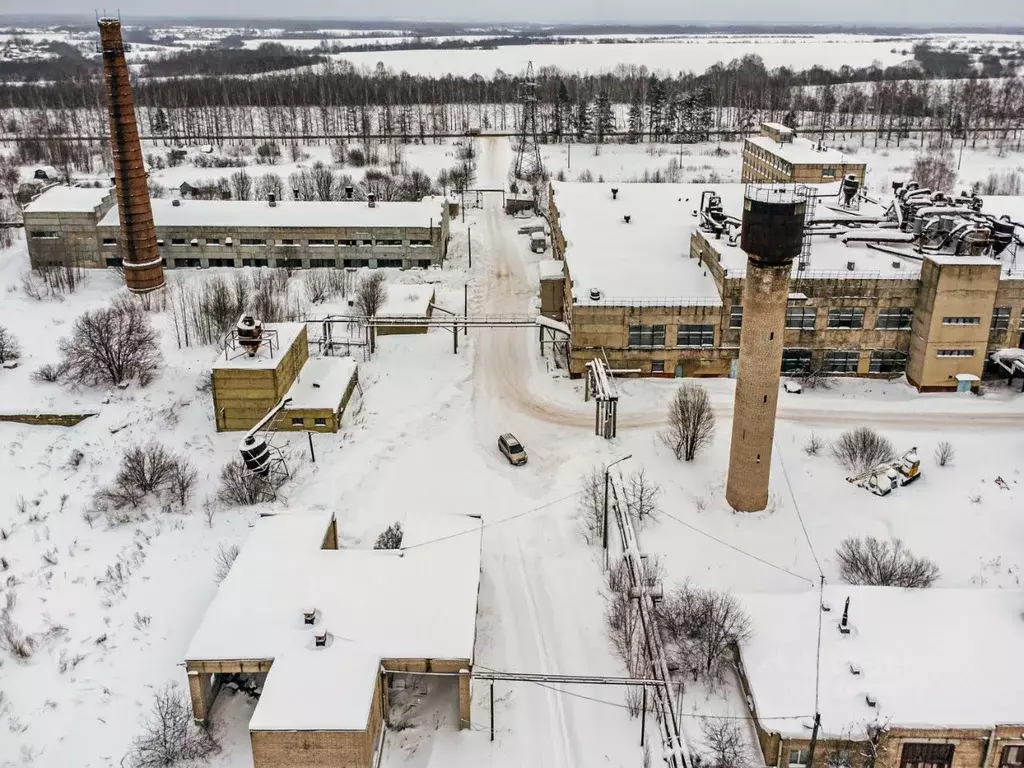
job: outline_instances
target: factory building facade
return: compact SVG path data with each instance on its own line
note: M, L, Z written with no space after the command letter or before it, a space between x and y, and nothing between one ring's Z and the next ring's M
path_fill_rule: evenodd
M561 318L571 326L570 374L581 377L589 360L605 355L613 369L657 377L714 377L736 376L744 314L745 251L728 237L719 238L699 227L696 208L703 189L696 185L625 185L616 199L596 185L562 184L552 186L550 211L556 254L565 264ZM829 375L895 378L906 373L909 383L922 390L952 390L984 374L991 351L1020 345L1024 331L1024 276L990 257L881 252L825 236L811 246L809 265L791 273L783 335L782 373L818 372ZM733 200L727 210L742 210L743 185L725 185L717 190Z
M440 198L427 198L419 202L369 202L152 200L157 249L166 268L242 267L331 268L425 268L443 263L449 242L449 209ZM72 264L84 268L122 267L122 238L119 216L111 190L88 189L78 190L53 187L27 206L24 215L30 261L34 268Z
M867 165L837 150L821 147L814 142L797 136L794 130L778 123L762 123L761 136L745 138L742 153L741 182L767 182L809 184L830 184L851 174L864 184Z

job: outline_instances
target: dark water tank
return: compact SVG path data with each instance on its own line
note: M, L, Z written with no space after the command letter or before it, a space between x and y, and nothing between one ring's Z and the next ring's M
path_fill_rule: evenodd
M750 261L761 266L786 266L800 255L802 247L806 202L792 190L771 188L752 188L745 193L741 235L741 247L748 255Z
M259 435L247 435L242 441L239 447L244 464L248 471L259 475L267 475L270 467L270 451L265 439Z

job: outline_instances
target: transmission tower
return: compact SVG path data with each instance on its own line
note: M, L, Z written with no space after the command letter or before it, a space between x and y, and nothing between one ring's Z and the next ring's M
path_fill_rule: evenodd
M537 135L537 88L532 61L528 66L524 82L520 85L520 98L522 114L518 140L518 150L513 172L515 178L535 183L543 178L543 167Z

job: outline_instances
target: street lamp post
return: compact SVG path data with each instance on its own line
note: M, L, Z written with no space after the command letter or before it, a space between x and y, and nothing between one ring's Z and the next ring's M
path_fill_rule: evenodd
M602 536L606 562L607 562L607 554L609 542L608 529L608 504L609 482L609 472L612 467L632 457L630 454L607 465L604 471L604 489L603 512L603 527Z
M472 267L472 244L471 235L472 223L467 228L468 259L468 267L471 271Z

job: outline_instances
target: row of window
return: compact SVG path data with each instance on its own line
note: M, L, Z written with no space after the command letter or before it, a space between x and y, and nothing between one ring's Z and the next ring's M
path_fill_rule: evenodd
M291 258L271 260L264 258L243 258L240 263L245 267L267 267L272 266L280 268L300 269L305 266L301 258ZM164 260L168 268L197 268L203 266L201 258L180 257ZM337 259L321 259L311 258L309 262L309 268L338 268L339 264ZM210 258L205 261L207 267L236 267L236 260L231 258ZM406 263L401 259L375 259L376 267L403 269ZM370 259L343 259L340 266L344 268L370 268ZM428 269L432 262L428 259L410 261L412 268ZM107 257L105 266L118 268L124 266L120 257Z
M952 767L955 748L955 744L925 743L904 743L901 751L900 768L948 768ZM1008 745L1001 750L999 768L1021 768L1024 764L1024 745ZM810 749L806 748L793 748L789 750L789 767L794 768L806 768L810 762ZM829 753L827 763L831 766L848 766L852 764L851 756L848 750L836 750Z
M302 427L306 424L304 418L300 417L292 417L291 421L292 427ZM319 427L327 427L327 418L314 418L314 426Z
M349 247L402 246L404 241L400 239L364 240L348 239L344 240L322 239L310 239L305 242L310 247L332 247L336 246ZM280 247L299 247L302 243L299 239L283 238L276 241L267 239L241 238L238 243L243 246L266 247L276 245ZM207 247L230 247L234 244L232 238L214 238L206 237L202 243ZM192 246L197 248L200 244L200 239L171 238L170 245L176 247ZM56 233L33 231L32 237L38 239L56 239ZM416 239L410 238L409 246L422 246L431 245L431 240L424 238ZM107 247L116 247L118 242L117 237L102 238L102 246ZM165 240L157 240L158 246L164 246Z
M890 308L879 309L876 317L875 330L908 330L912 327L913 308ZM828 329L862 329L864 325L865 308L840 308L829 309L828 322ZM806 330L815 330L818 308L793 305L787 308L785 328L789 329ZM738 329L742 328L743 310L742 305L733 305L730 314L730 329Z
M713 347L715 342L714 337L714 324L693 324L691 325L679 325L677 330L676 347ZM628 346L632 348L665 347L665 325L661 324L647 325L634 325L629 327Z
M872 350L869 373L876 374L897 374L905 371L908 357L905 353L893 350ZM861 352L857 350L831 350L826 352L822 367L823 372L833 374L842 374L857 373ZM800 373L812 370L812 349L788 348L783 350L781 373Z
M790 176L794 173L792 164L784 160L777 155L768 151L748 140L745 145L746 154L761 161L765 164Z

